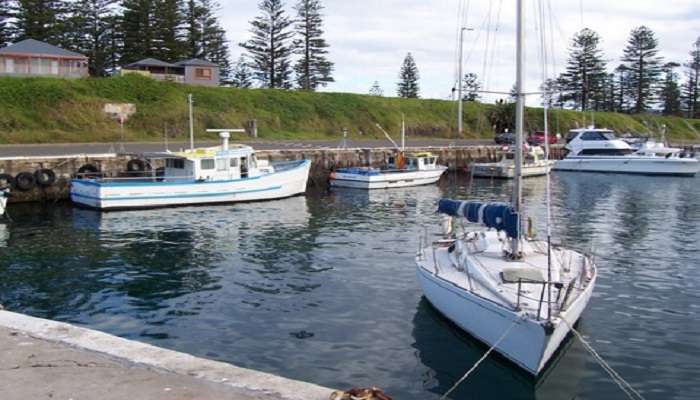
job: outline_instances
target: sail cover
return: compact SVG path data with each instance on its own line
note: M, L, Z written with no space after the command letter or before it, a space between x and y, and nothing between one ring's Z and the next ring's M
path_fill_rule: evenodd
M457 217L462 217L473 223L480 223L489 228L495 229L499 231L504 231L509 237L514 238L519 237L519 215L511 205L506 203L487 203L468 201L462 201L447 199L440 199L438 207L438 212Z

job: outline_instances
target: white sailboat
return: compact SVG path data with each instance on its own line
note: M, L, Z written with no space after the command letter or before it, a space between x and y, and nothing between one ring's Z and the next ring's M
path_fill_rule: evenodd
M524 218L521 205L522 153L515 151L515 176L512 204L459 201L444 199L439 202L439 212L460 220L477 223L489 229L467 232L465 228L457 232L447 229L444 239L430 242L427 236L421 240L421 248L417 256L417 277L425 296L434 307L461 328L536 377L544 368L587 306L596 281L597 271L591 258L576 251L552 245L549 223L549 195L547 204L548 208L547 241L537 240L524 235L522 227ZM523 50L523 0L518 0L517 5L516 148L522 148L524 103L522 54ZM549 173L547 173L547 188L549 194Z

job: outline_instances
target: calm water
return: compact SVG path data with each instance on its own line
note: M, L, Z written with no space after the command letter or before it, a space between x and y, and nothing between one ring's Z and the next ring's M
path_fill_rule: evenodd
M451 175L435 186L374 192L347 191L321 192L275 202L123 212L100 213L65 206L9 208L15 222L0 225L0 303L10 310L65 321L173 349L333 387L380 385L397 399L437 399L481 356L485 348L453 327L423 300L414 275L414 256L423 225L439 231L439 220L434 213L437 199L446 195L462 198L506 199L511 189L508 182L480 180L470 185L466 178ZM700 179L560 174L554 177L554 212L557 218L556 237L576 248L597 253L600 272L597 288L579 327L602 355L648 399L700 399L700 279L698 271L700 232ZM452 398L577 399L623 398L623 394L577 342L569 341L555 364L541 381L534 383L508 363L496 358L488 359ZM526 180L525 200L541 223L544 179Z

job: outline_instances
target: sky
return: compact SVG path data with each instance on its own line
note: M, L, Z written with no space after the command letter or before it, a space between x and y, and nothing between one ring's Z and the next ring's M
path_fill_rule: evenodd
M330 46L329 58L335 63L334 82L323 91L367 93L374 82L378 81L386 96L395 96L399 70L407 53L411 52L419 69L422 98L449 99L457 74L457 34L461 19L466 18L466 26L474 30L465 32L464 51L464 72L474 72L481 78L484 91L508 92L515 82L515 0L324 0L325 37ZM700 0L525 0L526 51L525 55L526 73L525 91L537 91L543 77L540 37L536 15L536 5L543 2L547 11L545 46L548 50L548 77L554 77L564 69L569 45L574 33L585 27L595 30L602 38L601 47L611 70L618 65L631 30L644 24L657 34L661 56L667 61L686 62L692 44L700 35ZM250 37L250 21L260 14L255 0L222 0L220 15L231 45L232 56L235 60L244 50L237 45ZM295 0L286 0L286 8L291 16ZM460 3L469 7L468 12L460 14ZM499 95L486 95L486 101L493 101Z

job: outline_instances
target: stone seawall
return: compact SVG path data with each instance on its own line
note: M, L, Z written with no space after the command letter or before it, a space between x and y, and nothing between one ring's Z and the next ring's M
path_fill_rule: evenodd
M126 169L127 162L134 157L130 155L110 154L81 154L51 157L24 157L0 158L0 174L7 174L15 177L22 172L34 173L40 169L50 169L56 174L56 182L46 187L37 186L33 189L25 191L13 188L11 202L46 201L50 202L68 199L70 180L82 166L89 164L108 176L115 176ZM325 185L330 169L351 166L380 166L386 164L388 157L394 153L393 148L374 148L368 149L350 148L348 149L309 149L263 150L257 151L258 158L273 161L308 159L312 160L310 185ZM431 152L438 157L438 163L448 166L452 170L466 170L472 162L482 162L499 160L504 150L498 146L456 146L454 147L433 147L409 148L410 152ZM560 150L556 150L553 154L557 156Z

